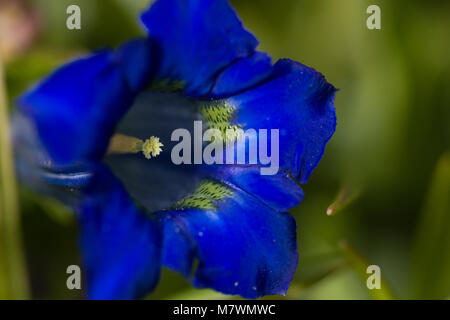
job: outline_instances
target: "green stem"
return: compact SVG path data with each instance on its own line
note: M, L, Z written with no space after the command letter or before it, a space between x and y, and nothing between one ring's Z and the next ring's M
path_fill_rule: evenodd
M19 207L17 199L17 190L13 160L7 104L7 99L6 88L4 80L4 66L0 60L0 265L0 296L11 299L25 299L29 297L28 281L24 256L22 248L22 241L20 229L20 222Z

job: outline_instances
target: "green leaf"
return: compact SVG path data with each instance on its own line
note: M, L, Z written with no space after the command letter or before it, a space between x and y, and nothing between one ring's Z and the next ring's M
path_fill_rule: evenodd
M450 292L450 180L450 153L445 153L439 160L435 169L418 225L413 252L413 292L414 298L431 299L444 299L449 296Z

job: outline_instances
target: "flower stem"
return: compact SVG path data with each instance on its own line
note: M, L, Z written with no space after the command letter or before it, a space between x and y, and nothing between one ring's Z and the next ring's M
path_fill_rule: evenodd
M13 160L7 104L7 99L6 88L4 80L4 67L0 59L0 298L17 299L25 299L29 297L28 279L26 271L25 260L22 248L22 241L20 229L20 222L19 207L17 197L17 189L13 164Z

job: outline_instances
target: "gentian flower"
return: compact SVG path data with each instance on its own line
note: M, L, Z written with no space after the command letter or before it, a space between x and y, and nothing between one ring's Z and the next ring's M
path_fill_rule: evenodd
M304 194L297 181L305 184L320 159L336 125L334 103L335 89L320 73L300 63L283 59L273 64L269 56L256 50L258 43L254 36L245 30L226 0L158 0L140 17L149 35L145 38L131 40L115 50L105 49L77 59L58 69L18 99L19 110L13 119L18 172L29 184L74 206L80 224L82 257L87 276L88 297L94 299L115 298L119 299L138 298L151 291L157 282L161 265L192 279L194 286L212 288L223 293L255 298L271 294L285 294L296 270L298 259L295 221L287 211L301 202ZM209 165L174 164L169 157L175 143L170 135L176 128L188 128L192 133L194 120L203 120L210 129L279 129L279 171L274 175L260 175L261 163Z

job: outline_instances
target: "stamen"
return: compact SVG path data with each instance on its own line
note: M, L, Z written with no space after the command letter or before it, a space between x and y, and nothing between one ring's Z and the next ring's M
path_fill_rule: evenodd
M144 155L147 159L149 159L153 156L154 157L158 156L162 151L162 148L160 148L164 145L160 142L158 137L151 136L150 138L145 141L142 145L142 151Z
M148 139L144 141L140 139L133 137L121 134L115 134L110 140L107 153L110 154L120 154L137 153L142 152L147 159L158 156L162 151L162 147L163 145L160 141L158 137L152 136Z

